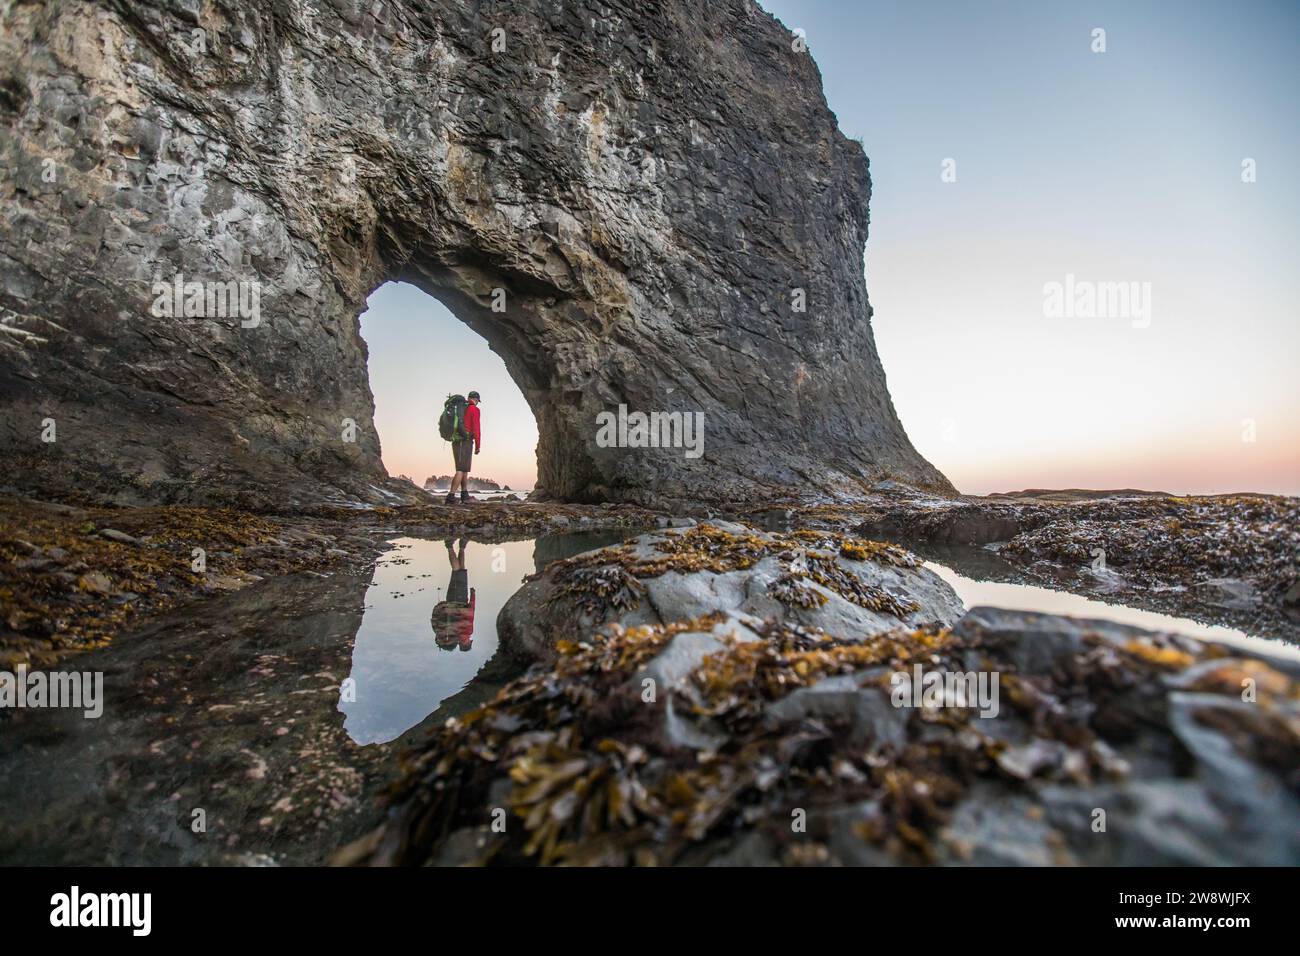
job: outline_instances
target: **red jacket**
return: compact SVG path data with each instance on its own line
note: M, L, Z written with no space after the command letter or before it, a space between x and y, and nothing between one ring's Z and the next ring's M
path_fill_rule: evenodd
M477 443L481 443L480 422L480 413L477 405L472 402L467 405L464 415L463 426L468 435Z

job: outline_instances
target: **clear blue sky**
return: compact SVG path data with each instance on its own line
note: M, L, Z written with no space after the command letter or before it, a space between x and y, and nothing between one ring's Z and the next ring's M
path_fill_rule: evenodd
M865 263L877 339L896 406L915 444L963 490L980 492L1028 486L1146 486L1178 491L1268 490L1300 493L1300 314L1300 187L1296 175L1300 146L1300 3L1240 2L834 2L771 0L763 5L791 28L804 28L830 103L846 135L862 138L875 185ZM1121 319L1047 319L1042 312L1043 285L1072 273L1082 280L1151 282L1151 324L1145 329ZM1241 183L1241 160L1257 161L1257 183ZM955 158L957 182L941 182L940 163ZM1091 52L1093 28L1106 30L1106 53ZM1254 443L1242 439L1247 419L1254 420Z
M1144 487L1183 492L1250 490L1300 493L1300 267L1297 94L1300 88L1300 2L1130 2L1116 3L770 0L762 5L791 28L803 28L843 131L863 141L873 175L872 226L865 262L876 336L896 406L916 446L966 492L1035 486ZM389 471L421 471L409 414L401 433L399 406L442 401L443 382L477 375L495 395L509 392L502 365L465 365L492 358L481 338L447 317L458 336L431 339L442 307L416 292L391 294L386 286L363 319ZM1044 315L1044 285L1069 276L1085 281L1150 283L1150 323L1121 318L1049 318ZM530 481L532 461L503 460L479 469ZM530 459L535 432L496 450ZM1093 28L1106 30L1106 53L1091 52ZM1240 180L1244 158L1256 160L1257 182ZM945 159L956 162L956 182L940 180ZM503 413L489 401L484 421Z

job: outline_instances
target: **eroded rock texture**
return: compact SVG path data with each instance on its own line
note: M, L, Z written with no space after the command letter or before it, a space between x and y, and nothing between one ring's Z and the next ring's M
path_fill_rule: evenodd
M750 2L710 0L539 3L293 0L264 4L193 0L5 3L0 41L0 273L0 441L13 481L46 489L61 481L121 499L309 501L342 494L375 499L384 480L358 316L369 293L387 279L411 281L445 302L502 355L538 417L540 484L566 499L736 498L793 486L851 490L885 476L945 490L948 482L913 450L894 413L871 333L862 264L870 186L864 152L836 129L812 61L780 23ZM634 411L703 411L705 450L599 448L596 415L622 404ZM156 281L172 282L256 283L259 315L158 316Z

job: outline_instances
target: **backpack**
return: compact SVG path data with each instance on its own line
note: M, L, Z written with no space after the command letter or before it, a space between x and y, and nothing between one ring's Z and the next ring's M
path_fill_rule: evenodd
M452 441L467 437L463 424L465 411L467 407L467 400L463 395L448 395L443 410L438 422L439 432L443 440Z

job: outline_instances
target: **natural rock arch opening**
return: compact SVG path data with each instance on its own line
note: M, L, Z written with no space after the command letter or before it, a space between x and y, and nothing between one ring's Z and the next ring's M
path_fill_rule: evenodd
M739 500L810 489L856 493L883 477L948 490L947 480L914 451L893 410L872 336L862 263L870 183L861 147L843 137L824 101L816 65L782 25L752 3L691 0L635 5L437 2L264 7L208 0L201 20L191 7L74 1L9 9L0 36L0 192L7 224L0 236L0 305L12 332L0 337L0 442L19 479L49 493L64 484L114 499L218 501L273 508L350 499L387 500L357 318L370 292L387 280L406 281L433 295L493 344L535 410L540 481L555 496L572 500ZM690 460L677 449L599 447L596 415L618 409L704 414L705 455ZM253 323L240 313L157 314L157 289L189 289L211 302L213 286L257 290L260 312ZM59 421L59 443L41 443L42 420ZM496 289L506 294L506 313L491 310Z
M573 357L556 356L571 337L556 334L556 311L568 316L572 307L562 306L560 296L528 279L514 281L479 266L425 264L418 266L411 264L393 272L394 281L408 284L445 306L448 311L485 341L492 352L500 356L510 377L527 402L537 426L536 486L545 496L568 500L602 500L606 495L599 484L602 472L588 453L594 431L595 407L582 387L565 387L565 363L572 367Z
M422 487L429 477L449 477L454 469L451 446L438 435L437 420L447 394L478 390L484 398L484 452L474 458L471 478L495 481L516 491L536 488L537 423L529 404L500 357L485 340L436 299L405 283L386 283L369 296L361 320L361 333L366 345L369 383L375 406L374 421L381 448L383 463L390 477L407 477Z

